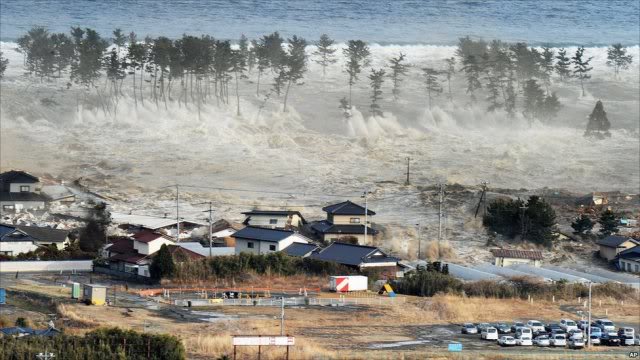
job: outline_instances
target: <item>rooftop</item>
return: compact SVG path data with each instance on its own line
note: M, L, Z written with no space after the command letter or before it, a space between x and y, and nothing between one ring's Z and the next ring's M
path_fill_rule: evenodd
M39 242L58 243L64 242L67 238L70 232L69 230L55 229L44 227L29 226L15 225L15 228L25 233L34 238Z
M315 230L321 233L326 234L364 234L364 224L334 224L327 220L323 220L313 224L311 227ZM378 231L370 227L367 228L367 233L373 235L377 235Z
M296 243L292 243L292 244L285 248L285 249L281 251L290 256L298 256L303 257L309 254L315 250L320 248L313 244Z
M512 258L524 259L537 260L543 260L542 251L536 250L522 250L500 249L492 249L491 251L495 257Z
M294 234L294 231L286 230L264 228L258 227L248 226L243 229L238 231L231 235L231 237L238 238L263 241L278 242L285 239Z
M5 183L36 183L40 180L36 177L23 171L17 170L12 170L0 174L0 182Z
M396 262L400 260L389 256L378 248L373 246L367 246L344 243L338 242L334 242L326 248L315 254L311 255L313 259L335 262L346 265L355 266L359 266L364 263L387 262Z
M618 235L610 235L606 237L597 241L596 244L608 247L617 247L623 243L627 241L631 241L637 244L640 244L640 242L629 237L622 236Z
M327 206L321 209L329 214L336 215L365 215L365 208L361 206L350 201L346 201L340 203ZM375 212L367 208L367 215L375 215Z
M622 259L640 262L640 245L637 245L633 247L623 251L618 254L618 258L622 258Z
M147 229L156 230L162 228L176 226L177 222L175 218L167 218L154 216L126 214L122 213L112 212L111 216L113 223L123 225L130 225L147 228ZM185 223L205 226L205 223L192 220L181 219L180 223Z
M144 243L148 243L158 239L163 238L169 240L173 240L173 238L167 236L159 233L148 231L141 231L133 235L133 238L137 241Z

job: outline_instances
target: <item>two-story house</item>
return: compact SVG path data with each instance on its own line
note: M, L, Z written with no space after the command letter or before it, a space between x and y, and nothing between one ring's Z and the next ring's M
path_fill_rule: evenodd
M239 254L243 252L251 253L259 255L283 250L294 243L308 243L311 241L304 236L291 230L270 229L266 228L248 226L231 235L235 240L235 253Z
M0 254L11 256L15 256L24 253L36 250L39 246L55 246L59 250L64 249L70 242L70 231L66 230L43 227L14 225L0 224Z
M378 234L378 231L367 225L365 237L365 222L370 223L370 217L376 214L374 211L367 209L365 214L365 208L350 201L347 201L327 206L321 209L327 213L327 219L315 223L310 227L316 235L326 242L343 241L354 241L360 244L371 244L374 236Z
M299 211L285 210L257 210L257 209L241 213L247 217L242 224L247 226L262 227L274 229L288 229L299 228L307 223Z
M11 170L0 174L0 212L12 212L26 210L44 209L48 197L41 194L41 185L38 178L23 171Z

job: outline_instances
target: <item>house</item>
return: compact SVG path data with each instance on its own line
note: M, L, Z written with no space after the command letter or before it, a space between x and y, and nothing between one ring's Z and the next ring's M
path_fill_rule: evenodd
M255 254L265 254L282 250L294 243L308 243L311 241L304 236L291 230L282 230L248 226L232 235L236 242L235 253L239 254L243 252L247 252Z
M541 267L541 261L543 260L542 251L536 250L521 250L499 249L492 249L491 251L495 258L494 261L494 265L499 267L503 267L510 266L516 264L528 264L537 267Z
M617 256L617 262L618 268L622 271L637 273L640 273L640 245L637 245L626 250L620 252Z
M319 247L313 244L297 243L293 243L281 251L290 256L305 257L309 256L320 249Z
M178 222L180 226L181 238L185 237L185 233L191 231L196 228L207 225L207 224L193 220L185 220L183 219L179 222L174 218L143 215L128 214L113 212L111 212L111 219L114 224L118 225L119 228L133 232L145 231L164 232L175 237Z
M44 209L48 198L40 193L41 185L38 178L23 171L12 170L0 174L0 212L11 212L27 210L35 210Z
M336 263L361 270L371 269L382 270L387 270L395 276L399 266L399 259L394 257L390 256L375 246L366 246L347 243L335 242L320 251L311 255L309 258Z
M632 238L618 235L610 235L606 237L597 241L596 243L599 247L599 256L609 261L614 260L619 253L625 250L640 244L640 242Z
M67 230L54 229L43 227L0 224L0 254L4 255L13 256L36 250L38 247L46 245L55 245L59 251L63 249L70 243L69 233L71 232Z
M27 336L44 336L49 337L58 335L62 332L54 327L50 326L49 328L45 329L35 329L24 327L14 327L0 328L0 334L4 336L18 337Z
M212 226L212 237L214 246L219 247L235 247L235 239L231 236L237 231L242 229L246 226L244 224L229 221L224 219L219 220L214 222Z
M307 223L299 211L283 210L251 210L251 211L241 213L246 216L246 218L243 223L244 225L258 227L262 227L274 229L286 229L299 228Z
M374 236L379 232L367 225L365 238L365 222L370 222L370 217L376 214L374 211L367 209L365 217L365 208L350 201L343 202L324 207L322 210L326 212L327 216L326 220L318 221L310 226L315 235L326 242L330 242L341 241L341 242L354 241L360 244L371 244Z
M220 247L216 246L209 248L208 246L204 246L198 242L180 242L175 245L177 246L198 254L204 257L214 256L226 256L235 254L235 247Z
M133 235L133 249L135 250L140 254L145 255L149 255L153 254L159 250L162 245L173 245L174 241L171 237L157 232L146 231L142 231Z

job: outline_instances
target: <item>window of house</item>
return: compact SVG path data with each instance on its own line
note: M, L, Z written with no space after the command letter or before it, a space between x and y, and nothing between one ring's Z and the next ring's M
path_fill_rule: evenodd
M20 186L20 192L29 192L30 190L30 186Z
M276 251L276 245L269 245L269 250L272 251Z
M357 218L350 218L350 223L360 223L360 218L359 218L355 217Z
M271 225L277 224L278 220L277 222L277 219L270 219L269 222L269 224L273 224Z
M3 210L14 210L14 205L4 205L2 206Z
M247 244L247 248L252 248L250 249L254 248L254 243L252 242L248 242Z
M627 263L627 271L630 272L631 272L631 263Z
M640 272L640 265L637 265L636 263L635 268L635 272Z

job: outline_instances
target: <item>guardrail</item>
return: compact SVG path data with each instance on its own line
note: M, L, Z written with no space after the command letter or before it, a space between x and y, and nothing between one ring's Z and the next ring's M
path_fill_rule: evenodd
M378 297L348 298L328 298L306 297L298 297L284 298L284 306L346 306L369 305L386 305L404 303L405 297L386 297L380 296ZM282 298L276 298L235 299L224 299L219 298L215 299L186 299L174 300L173 304L177 306L193 307L214 306L282 306Z

